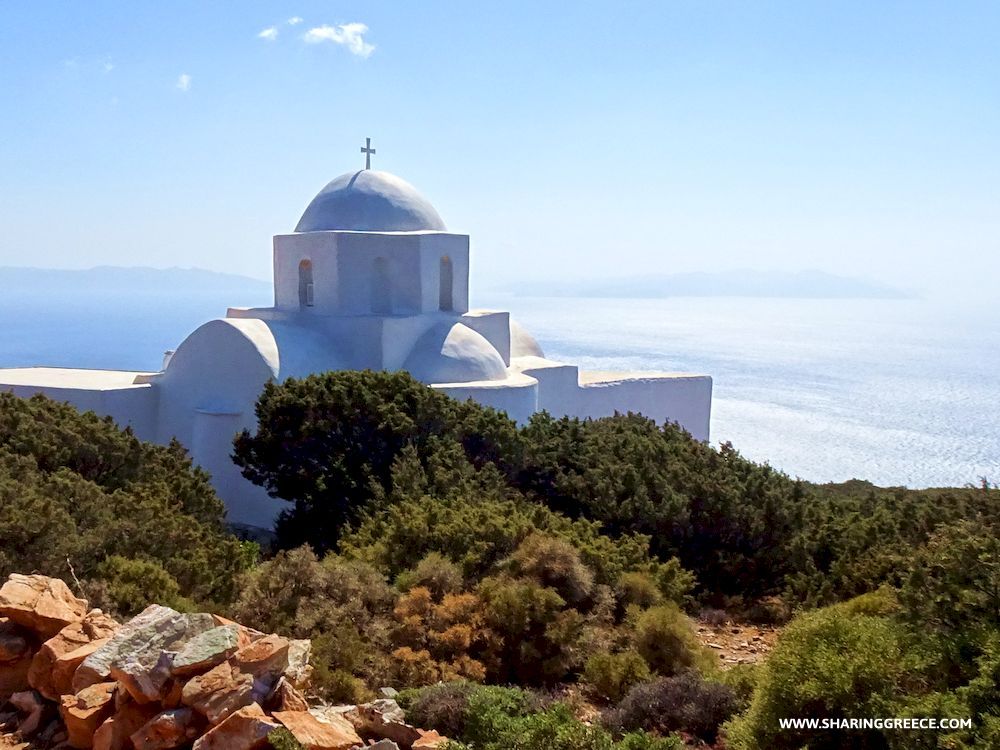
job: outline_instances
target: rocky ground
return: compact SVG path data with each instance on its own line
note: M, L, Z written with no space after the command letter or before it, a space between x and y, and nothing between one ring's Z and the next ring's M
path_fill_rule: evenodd
M363 705L311 706L305 697L310 675L310 642L259 632L210 613L186 614L155 604L121 625L75 596L60 579L12 574L0 590L0 733L0 749L161 750L185 747L194 750L264 750L275 732L291 736L309 750L432 750L446 744L446 737L406 724L404 713L390 695Z
M718 654L721 669L727 669L739 664L755 664L763 661L772 649L780 631L778 627L727 623L720 625L698 623L696 629L698 640L704 645Z

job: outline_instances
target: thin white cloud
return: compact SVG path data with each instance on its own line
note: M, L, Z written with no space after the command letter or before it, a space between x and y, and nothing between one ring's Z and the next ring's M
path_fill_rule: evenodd
M178 78L176 84L176 88L181 91L186 92L190 89L192 81L192 77L186 73L182 73Z
M297 16L293 16L287 20L287 24L291 26L297 25L303 22L303 18Z
M115 67L113 63L109 57L103 62L103 71L106 73L110 73Z
M362 23L348 23L335 26L324 25L310 29L302 37L308 43L316 43L329 42L345 47L353 54L365 58L369 57L375 49L375 46L365 41L364 34L368 32L368 27Z
M272 26L262 30L257 36L262 39L269 41L274 41L278 36L279 32L277 27Z

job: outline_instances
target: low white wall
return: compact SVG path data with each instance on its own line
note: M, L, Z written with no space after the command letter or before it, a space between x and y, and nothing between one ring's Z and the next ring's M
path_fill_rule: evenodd
M148 385L143 385L120 389L98 390L21 385L0 385L2 389L8 391L21 398L29 398L39 392L56 401L66 402L82 412L92 411L100 416L109 416L121 427L129 426L140 440L156 440L157 395L156 390Z
M482 405L491 407L504 412L511 418L523 425L537 409L537 381L532 378L521 376L503 382L499 387L493 383L431 385L434 389L439 390L460 401L472 400Z
M667 421L676 422L690 432L695 439L708 442L711 410L712 380L710 376L664 376L658 377L621 379L585 383L577 389L579 399L575 410L566 412L574 416L595 418L612 415L616 412L638 412L660 423ZM543 402L540 408L547 408Z

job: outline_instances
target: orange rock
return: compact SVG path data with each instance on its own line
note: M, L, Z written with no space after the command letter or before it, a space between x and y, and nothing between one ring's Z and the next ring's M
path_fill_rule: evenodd
M274 711L306 711L309 707L305 697L285 677L281 677L278 682L273 693L268 699L266 707Z
M188 681L182 692L182 704L194 708L207 717L211 724L218 724L235 711L256 702L263 702L270 695L288 664L289 640L277 635L269 635L239 650L226 662Z
M280 725L266 715L258 704L252 704L236 711L197 740L193 746L193 750L256 750L268 747L267 736Z
M205 716L213 724L217 724L236 711L253 703L254 680L253 675L243 672L238 668L227 662L219 665L208 672L193 678L183 687L181 700L184 705L192 707Z
M83 619L87 611L87 604L85 600L75 597L62 580L39 575L24 575L13 573L0 589L0 615L28 628L44 639L51 638L66 626Z
M291 644L289 640L281 636L272 634L258 640L238 650L232 658L233 663L243 671L248 672L259 678L268 675L273 675L275 679L283 673L288 664L289 649Z
M441 735L436 731L432 730L417 730L421 736L411 746L412 750L432 750L443 747L449 742L448 738Z
M58 701L61 695L73 692L71 683L73 674L81 662L115 632L119 625L111 618L96 609L89 611L81 621L68 625L43 644L34 658L29 677L30 684L50 700Z
M308 750L349 750L362 744L362 739L346 721L341 724L330 723L321 721L307 711L279 711L272 715Z
M76 748L91 748L93 744L93 736L97 729L112 713L114 708L113 695L117 685L113 682L90 686L76 695L67 695L62 697L60 711L67 730L69 744Z
M150 705L140 705L128 699L125 691L119 691L115 698L126 697L124 702L112 716L103 722L94 734L93 743L93 750L132 750L134 746L130 737L159 713L159 709Z
M259 639L264 637L265 634L260 631L248 627L217 614L212 614L211 617L217 625L224 626L233 626L238 629L240 636L240 641L239 645L241 648Z
M186 745L199 735L204 722L190 707L161 712L155 716L132 735L131 740L136 750L166 750Z
M182 704L182 694L184 683L178 680L172 680L167 684L164 696L161 701L164 708L168 709L179 708Z
M105 644L108 639L102 638L56 657L46 678L44 670L38 671L39 690L52 700L58 700L61 695L74 693L73 678L78 668L87 657ZM47 689L52 695L45 691L43 687ZM36 663L32 663L33 671Z

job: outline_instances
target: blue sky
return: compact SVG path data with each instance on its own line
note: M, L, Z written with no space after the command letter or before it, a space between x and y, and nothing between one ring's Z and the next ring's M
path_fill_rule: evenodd
M408 179L433 201L450 228L473 235L475 282L481 287L510 284L519 278L593 277L741 268L811 268L890 281L915 288L995 294L1000 254L1000 4L993 2L673 2L486 3L289 1L285 2L38 2L0 4L0 265L87 267L101 264L204 267L270 278L270 235L291 230L309 199L332 177L363 165L359 147L369 135L378 151L373 164Z

